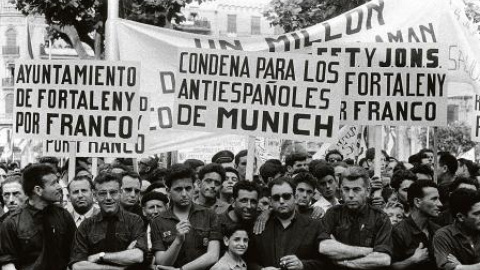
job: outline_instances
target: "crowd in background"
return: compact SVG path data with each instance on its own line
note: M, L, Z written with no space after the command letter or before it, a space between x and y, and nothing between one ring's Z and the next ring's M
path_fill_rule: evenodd
M22 168L15 163L0 164L1 197L0 218L0 264L3 269L178 269L182 270L197 269L231 270L252 269L274 270L331 269L480 269L480 220L479 165L469 160L456 158L447 152L440 152L436 157L431 149L423 149L405 161L400 161L382 151L380 176L373 176L375 150L370 148L359 162L344 158L338 150L329 151L323 159L313 160L305 153L292 153L282 161L275 159L268 160L257 169L255 160L253 177L246 177L248 151L244 150L236 154L225 150L214 155L209 163L193 159L163 169L155 156L140 159L136 173L131 159L115 159L112 163L98 162L97 175L92 175L91 158L77 158L74 177L68 175L68 162L60 167L58 158L44 157Z

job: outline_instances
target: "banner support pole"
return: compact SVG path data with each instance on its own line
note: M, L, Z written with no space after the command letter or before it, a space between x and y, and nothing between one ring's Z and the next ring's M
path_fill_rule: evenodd
M254 172L255 152L255 136L248 136L248 144L247 163L246 172L245 176L245 180L253 181Z
M69 160L68 175L68 182L72 181L75 176L76 166L77 142L75 141L70 141L69 144L70 148L69 150L70 156Z
M382 127L381 125L377 125L374 130L375 142L375 149L374 168L374 176L378 176L381 180L381 164L382 148L383 141L382 140Z
M434 173L434 179L433 177L434 182L438 184L438 176L436 168L437 168L438 164L438 150L437 131L437 127L433 127L433 141L434 167L433 165Z

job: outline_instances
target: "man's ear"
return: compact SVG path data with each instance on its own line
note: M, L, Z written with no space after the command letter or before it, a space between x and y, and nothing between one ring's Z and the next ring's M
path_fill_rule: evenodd
M223 240L224 245L228 247L229 242L229 238L225 236L224 235Z
M37 196L41 196L41 192L42 194L43 188L40 186L35 186L33 190L33 193L37 195Z
M456 217L458 221L463 222L464 222L466 217L465 216L465 215L461 213L457 213L455 216L455 219Z
M287 167L287 171L291 173L293 172L293 167L289 165Z

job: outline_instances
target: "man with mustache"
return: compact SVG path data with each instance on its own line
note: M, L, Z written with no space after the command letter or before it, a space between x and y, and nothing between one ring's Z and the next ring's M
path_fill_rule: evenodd
M199 171L198 176L200 180L200 191L199 196L195 203L204 207L209 208L215 211L215 213L220 214L226 211L229 205L229 204L223 201L218 199L217 196L222 186L222 184L226 179L226 173L224 168L220 164L214 163L210 163L205 166Z
M145 252L147 248L143 221L139 216L124 210L120 205L121 181L120 177L115 174L103 172L96 176L94 181L95 195L100 207L100 212L94 216L85 220L78 229L75 235L75 240L73 250L70 259L70 265L73 270L86 269L84 270L105 269L123 269L129 266L137 265L143 262Z
M411 211L409 217L401 221L394 227L392 232L393 246L393 258L392 269L415 269L432 270L437 269L435 263L433 247L432 243L434 234L440 227L431 220L439 215L441 205L440 198L437 186L434 182L426 180L420 180L409 185L407 196Z
M11 175L6 177L5 181L1 184L2 196L5 205L8 211L0 217L0 224L11 214L17 209L24 205L27 198L23 190L21 182L22 182L21 175L15 174L17 175Z
M76 227L71 215L64 209L54 204L62 200L62 192L58 177L55 171L51 166L43 164L33 164L24 169L22 174L23 182L23 189L28 197L28 202L5 219L0 228L0 264L3 270L37 269L62 270L66 268Z
M392 241L391 236L392 226L388 217L381 209L369 205L367 201L370 193L370 180L368 172L364 168L357 166L353 166L346 169L343 173L343 178L341 187L344 204L332 206L326 213L322 221L324 231L320 236L319 252L329 258L335 266L331 266L332 269L343 269L347 268L356 269L371 269L390 266L392 250Z
M94 188L92 180L89 176L84 175L75 177L67 186L68 190L68 195L73 209L70 211L77 227L87 218L89 218L95 215L100 211L98 207L94 203L93 188Z

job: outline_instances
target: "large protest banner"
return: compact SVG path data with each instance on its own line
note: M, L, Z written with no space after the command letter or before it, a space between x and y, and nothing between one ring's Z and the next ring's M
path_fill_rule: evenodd
M468 20L464 13L465 4L460 0L372 0L364 5L343 14L337 17L305 29L274 36L234 37L216 37L186 33L142 24L126 20L114 21L118 35L117 40L130 40L119 43L120 59L129 60L142 59L142 90L154 92L153 108L157 114L152 118L153 136L158 139L152 145L152 151L165 151L197 145L201 139L210 139L217 135L211 133L175 130L170 128L173 121L172 112L174 95L173 87L175 66L178 61L176 51L180 47L249 51L292 52L309 53L313 43L344 42L415 43L448 43L448 73L453 75L452 80L462 82L471 82L480 94L480 41L478 32Z
M437 43L433 44L396 44L374 43L350 43L326 44L316 43L313 49L315 54L324 55L335 51L346 59L346 65L342 67L345 80L339 82L342 86L345 97L342 101L341 114L342 123L350 125L431 126L447 126L447 72L446 68L448 64L447 47Z
M94 61L33 61L20 61L16 63L14 78L15 83L14 98L14 135L20 138L37 139L56 139L74 141L132 142L137 142L138 131L140 74L140 67L137 63Z
M76 156L81 157L98 157L121 158L140 158L145 156L152 155L149 151L150 147L151 136L149 136L150 122L150 112L148 103L149 97L141 95L140 100L140 114L138 118L138 139L136 143L114 142L78 141L75 143L76 147ZM43 156L54 156L63 157L71 153L70 148L71 145L69 141L61 140L43 140Z
M344 81L341 58L337 56L321 56L295 55L283 53L265 53L196 49L181 49L176 78L176 98L173 112L175 128L223 133L254 135L287 139L332 141L337 137L341 95L340 81Z

